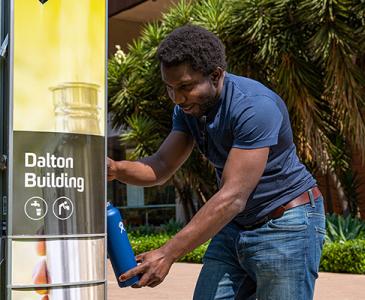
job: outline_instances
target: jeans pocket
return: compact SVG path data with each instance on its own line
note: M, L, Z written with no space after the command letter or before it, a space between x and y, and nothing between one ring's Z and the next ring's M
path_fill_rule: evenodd
M326 235L326 229L319 226L315 226L315 230L318 231L316 232L324 236Z
M307 211L308 223L310 227L311 237L311 241L309 247L309 253L312 255L308 258L308 262L310 262L310 270L313 278L317 278L318 274L321 256L322 251L325 240L326 231L325 222L325 217L323 205L323 201L316 201L316 206L312 207L308 206Z
M325 217L324 212L319 211L319 212L308 211L307 214L309 224L311 224L314 228L319 238L321 238L325 236L326 234L325 221Z
M305 212L302 207L297 207L286 211L285 212L282 216L276 219L273 219L268 222L268 227L274 229L278 230L293 231L302 231L306 229L307 229L308 224L307 223L307 219L305 213Z
M278 224L274 222L273 221L275 220L271 220L270 222L269 220L268 226L273 229L281 230L286 231L301 231L306 229L307 227L307 225L306 224L298 225L290 225Z

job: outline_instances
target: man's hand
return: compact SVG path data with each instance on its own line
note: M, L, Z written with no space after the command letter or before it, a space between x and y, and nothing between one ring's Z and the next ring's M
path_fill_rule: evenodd
M117 171L116 162L108 157L107 158L107 179L108 181L112 181L112 180L116 179L117 175Z
M120 281L124 281L129 279L137 275L141 276L138 284L133 285L134 288L138 288L146 286L155 287L163 281L167 275L174 261L172 258L165 254L165 250L161 248L144 253L137 256L136 259L140 264L136 267L128 271L120 276L119 279Z

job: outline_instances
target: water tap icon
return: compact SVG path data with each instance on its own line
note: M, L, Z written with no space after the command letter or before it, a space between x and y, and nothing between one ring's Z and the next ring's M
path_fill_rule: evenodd
M68 211L70 210L70 206L69 206L67 201L62 202L64 203L59 204L58 215L61 215L62 214L62 210L68 210Z
M35 208L36 212L36 216L41 216L42 214L42 209L40 203L36 200L35 200L29 205Z

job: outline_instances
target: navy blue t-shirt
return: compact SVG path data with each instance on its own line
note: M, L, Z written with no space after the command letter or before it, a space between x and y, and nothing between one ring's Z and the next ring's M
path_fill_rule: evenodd
M299 160L296 153L296 148L293 142L292 131L286 105L278 95L260 83L251 79L230 74L225 72L224 84L218 104L205 116L198 118L185 114L179 106L175 106L173 117L173 130L181 131L192 135L198 147L214 166L217 174L218 186L220 182L225 163L231 148L252 149L270 147L269 156L265 170L257 186L248 199L245 210L237 215L233 220L242 225L252 224L261 219L271 211L295 198L307 190L316 185L316 181Z

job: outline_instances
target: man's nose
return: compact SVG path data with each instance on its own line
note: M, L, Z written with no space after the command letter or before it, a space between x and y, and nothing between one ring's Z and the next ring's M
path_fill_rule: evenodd
M175 104L179 105L183 104L186 100L185 96L181 93L175 90L173 90L172 92L171 90L170 96L172 100Z

